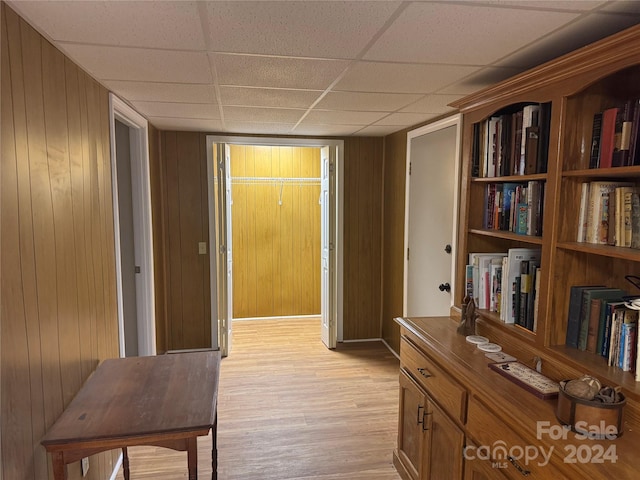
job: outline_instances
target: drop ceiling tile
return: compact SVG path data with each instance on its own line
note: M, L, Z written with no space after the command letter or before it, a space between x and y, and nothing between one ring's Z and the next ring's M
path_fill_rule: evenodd
M223 108L224 117L226 122L256 122L296 124L307 110L301 109L260 108L258 107L243 107L229 106Z
M209 64L205 53L197 52L183 52L163 50L82 45L78 44L60 44L61 48L75 61L86 69L90 74L103 81L112 80L143 81L204 84L212 82Z
M145 116L154 117L170 117L200 119L220 119L220 114L218 105L212 104L179 103L161 102L133 102L134 107Z
M387 126L375 125L373 126L368 126L358 131L357 134L359 136L385 136L396 132L405 128L406 127L400 126Z
M60 41L101 45L126 46L177 49L204 50L205 44L196 2L178 1L145 2L141 1L21 1L12 3L22 15L34 23L53 40Z
M511 55L496 63L496 65L515 67L527 69L541 64L608 36L630 26L640 23L640 15L635 14L631 15L610 14L606 13L592 13L569 25L539 40L526 48ZM584 31L589 31L589 37L585 36Z
M578 17L579 13L549 12L533 10L498 8L466 3L455 3L412 3L377 41L363 57L367 60L475 65L489 64L541 37Z
M211 35L208 47L210 51L292 56L332 58L354 58L366 45L401 3L397 2L362 1L318 2L301 1L257 2L207 2L206 7Z
M438 114L412 113L393 113L375 123L378 125L395 125L412 126L421 123L438 116Z
M511 77L522 72L524 68L491 67L487 67L469 76L451 84L437 92L439 94L467 95Z
M229 86L253 86L279 88L309 89L325 90L344 70L348 66L348 61L310 59L245 55L210 54L211 59L217 71L218 84Z
M313 109L305 118L305 122L313 124L330 124L353 125L367 125L377 121L388 114L385 112L365 112L343 111L317 110Z
M292 108L308 108L320 95L323 92L319 90L303 90L262 88L254 87L239 87L219 86L221 101L222 105Z
M400 112L415 113L425 113L440 114L456 110L452 107L449 107L448 104L463 97L465 95L439 95L429 95L414 103L400 110Z
M226 131L239 134L263 134L267 135L290 134L294 124L268 123L257 123L242 121L232 121L230 122L226 122Z
M216 102L214 87L212 85L196 84L163 83L119 81L114 80L105 82L106 86L118 95L131 101L144 101L198 103L206 103L211 104Z
M443 65L428 65L393 63L365 62L357 62L335 86L335 90L369 92L406 93L432 93L449 84L478 70L479 67Z
M381 93L365 93L353 92L331 91L315 106L320 109L336 110L338 109L366 111L393 112L421 98L421 94L403 94Z
M217 119L201 119L179 118L149 117L148 121L157 128L161 130L199 131L206 132L219 132L223 130L223 125L221 121Z
M340 125L334 124L316 125L303 122L295 128L295 129L292 133L296 135L325 136L349 136L364 128L364 125L357 126L351 125Z

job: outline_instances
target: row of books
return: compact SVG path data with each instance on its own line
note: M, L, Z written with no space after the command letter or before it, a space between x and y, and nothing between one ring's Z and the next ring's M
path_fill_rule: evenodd
M590 285L591 286L572 286L570 290L569 308L567 320L566 345L604 357L610 366L635 373L636 381L640 381L640 374L638 362L638 325L639 311L630 308L623 298L628 294L624 291L616 288Z
M474 300L479 309L483 309L498 313L501 320L505 323L519 325L535 333L537 325L537 294L540 282L540 263L541 253L540 249L514 248L505 253L469 253L469 263L466 268L466 294Z
M520 104L510 107L509 111L504 111L473 125L472 177L492 177L546 173L547 169L547 160L551 103L544 104Z
M542 235L542 218L544 199L544 182L536 181L530 181L525 183L492 183L487 185L484 202L484 219L483 224L484 228L511 232L526 235Z
M640 99L627 100L623 105L607 109L594 115L592 130L592 138L589 168L605 168L625 166L640 165L640 133Z
M583 242L623 247L640 248L640 189L634 184L629 182L607 181L582 182L581 189L581 197L577 238L577 242Z

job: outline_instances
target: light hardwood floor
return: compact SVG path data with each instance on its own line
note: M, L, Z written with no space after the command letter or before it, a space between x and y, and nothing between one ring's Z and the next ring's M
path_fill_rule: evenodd
M317 319L235 321L232 354L222 361L218 405L218 479L226 480L399 480L392 463L392 452L396 443L398 400L398 361L381 342L340 344L335 351L327 350L320 341L320 325ZM172 480L186 478L186 453L150 447L130 448L131 479ZM199 478L211 478L210 459L211 438L199 438ZM122 471L116 479L122 480Z

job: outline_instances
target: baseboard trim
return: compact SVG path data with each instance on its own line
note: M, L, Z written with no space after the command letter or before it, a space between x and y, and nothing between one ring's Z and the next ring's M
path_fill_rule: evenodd
M251 317L233 318L232 321L235 322L240 321L263 320L286 320L309 319L320 319L322 315L318 314L312 315L303 315L283 316L261 317Z
M400 360L400 357L398 353L383 339L381 339L381 340L391 353L399 360Z

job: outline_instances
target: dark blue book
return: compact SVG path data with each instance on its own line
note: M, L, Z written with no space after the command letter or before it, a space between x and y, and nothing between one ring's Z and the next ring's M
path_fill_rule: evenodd
M585 286L572 286L570 289L569 305L567 321L567 325L565 345L574 348L578 348L578 344L580 332L580 317L582 306L582 295L585 289L590 289L603 288L603 286L591 285Z

